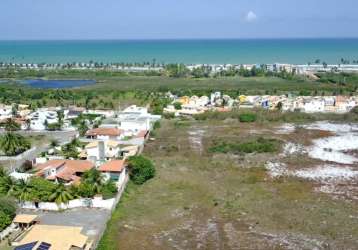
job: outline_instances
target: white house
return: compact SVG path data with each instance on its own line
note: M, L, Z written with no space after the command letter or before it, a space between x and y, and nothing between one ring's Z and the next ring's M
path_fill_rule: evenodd
M0 120L4 120L12 117L12 107L13 106L9 105L0 104Z
M151 121L149 117L131 116L132 117L127 117L121 120L120 123L120 128L125 131L131 131L132 133L136 133L142 130L151 130L152 126L152 125Z
M37 111L32 113L27 116L27 119L30 119L30 129L35 130L45 130L46 128L45 124L47 121L47 124L53 124L58 122L58 119L57 112L48 110L46 109L38 109Z
M312 98L314 99L305 100L304 102L303 111L307 113L325 112L325 100L321 98Z
M95 162L103 160L107 160L116 158L120 156L120 146L119 142L110 140L106 140L108 141L95 141L88 144L85 148L85 157L93 162Z
M118 116L118 122L122 130L135 134L143 130L151 130L154 123L156 121L161 119L161 115L153 115L149 113L147 108L143 107L138 107L135 105L133 105L129 107L120 112Z

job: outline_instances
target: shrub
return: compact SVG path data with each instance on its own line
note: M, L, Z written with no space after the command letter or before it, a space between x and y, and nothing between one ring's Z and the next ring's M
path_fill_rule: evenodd
M108 182L104 184L101 190L101 193L103 197L103 199L108 199L112 198L116 195L117 191L117 188L114 182L112 181L108 181Z
M279 148L279 141L275 139L271 139L259 138L257 140L241 143L224 143L226 142L219 143L209 148L209 151L213 153L230 153L228 152L235 153L268 153L277 152Z
M77 191L79 196L87 198L92 198L96 193L94 189L91 184L84 182L82 182L78 187Z
M153 130L159 129L161 126L160 121L156 121L153 126Z
M133 156L129 158L129 162L130 176L131 178L134 183L139 185L144 183L155 176L155 168L151 160L148 159L143 156Z
M182 108L182 104L179 102L175 102L173 105L176 110L181 110Z
M175 114L173 113L163 113L163 117L166 119L171 119L175 118Z
M240 122L255 122L257 118L256 114L252 113L243 113L245 114L240 114L239 117Z

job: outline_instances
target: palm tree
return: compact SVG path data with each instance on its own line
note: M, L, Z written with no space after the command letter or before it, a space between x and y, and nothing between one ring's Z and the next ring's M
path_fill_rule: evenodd
M22 179L20 179L17 183L14 193L15 197L19 199L21 201L30 201L34 198L33 196L32 187L29 182L26 181Z
M71 194L62 183L58 185L54 193L50 195L49 200L51 201L55 201L57 205L58 204L64 203L67 204L71 199L72 201L73 197Z
M0 138L0 149L8 156L13 156L21 153L31 148L31 143L28 141L23 136L9 132Z
M64 121L64 114L63 110L59 110L58 112L57 110L58 123L61 129L63 127Z
M10 176L6 174L7 175L3 175L5 176L0 177L0 194L7 195L7 196L12 195L16 192L17 182Z
M55 139L51 140L50 145L50 146L54 148L55 147L59 146L59 144L58 140Z
M26 125L26 130L30 130L31 128L31 120L30 119L26 119L25 123Z
M104 180L104 178L101 172L94 168L93 168L90 170L85 172L82 177L82 180L87 183L91 185L92 185L93 191L97 193L99 193L103 184Z
M82 121L79 125L78 128L80 135L80 136L84 136L88 130L89 129L86 123L86 121Z

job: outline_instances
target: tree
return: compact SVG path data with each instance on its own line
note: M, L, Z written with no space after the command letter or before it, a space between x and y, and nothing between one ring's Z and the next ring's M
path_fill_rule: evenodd
M18 134L14 134L14 133L9 132L0 138L0 149L8 156L13 156L21 153L31 148L31 143L24 137Z
M8 118L8 120L7 118L4 126L5 130L9 132L10 131L17 131L21 129L21 127L14 119Z
M14 194L16 190L16 181L10 176L6 174L6 175L0 177L0 194L4 195L9 196Z
M66 187L61 183L62 184L59 184L53 194L50 195L49 200L51 201L55 201L57 205L58 204L64 203L67 204L71 199L72 201L73 197Z
M175 102L173 105L176 110L181 110L182 108L182 104L179 102Z
M32 177L29 182L29 184L32 188L31 187L32 200L35 201L46 201L44 202L50 201L50 197L56 190L57 186L58 185L53 182L52 182L40 177Z
M84 136L88 130L89 129L86 123L86 121L82 120L78 127L78 128L80 135L80 136Z
M62 155L65 156L66 159L72 158L77 159L79 154L77 147L74 144L70 143L68 144L67 144L63 146L62 145L61 152L62 150Z
M59 141L55 139L53 139L52 141L51 139L50 145L51 147L55 147L59 146Z
M44 125L47 130L48 128L49 122L48 124L47 118L44 122Z
M26 119L25 122L26 126L26 130L30 130L31 128L31 120L30 119Z
M18 114L18 104L14 104L13 106L12 104L12 108L11 112L14 117L16 117Z
M25 179L20 179L17 183L14 194L17 199L21 201L29 201L33 200L34 197L33 196L32 187L29 182L24 180Z
M95 193L99 193L103 184L104 180L104 178L101 172L98 170L94 168L91 169L85 172L84 173L82 176L82 182L89 184L92 186L92 189Z
M131 179L134 183L139 185L144 183L155 176L155 168L151 160L148 159L143 156L133 156L129 158L129 165L130 175Z
M278 102L276 109L277 108L280 112L282 110L283 104L282 102Z
M189 72L189 69L183 64L169 64L165 66L165 68L166 72L169 77L177 77L175 78L183 77L187 76Z

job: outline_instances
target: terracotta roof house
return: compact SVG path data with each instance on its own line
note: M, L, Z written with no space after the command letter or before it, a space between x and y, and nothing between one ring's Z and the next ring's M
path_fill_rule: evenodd
M78 183L82 174L86 171L90 170L94 167L93 163L89 161L75 160L50 160L45 163L34 166L37 171L37 175L53 181L67 183Z
M110 140L118 140L122 138L123 132L122 130L114 127L101 127L93 129L87 131L85 135L87 139L91 139Z
M124 179L125 177L126 172L126 168L127 164L125 160L113 160L105 163L100 166L99 169L105 177L106 180L120 181Z

